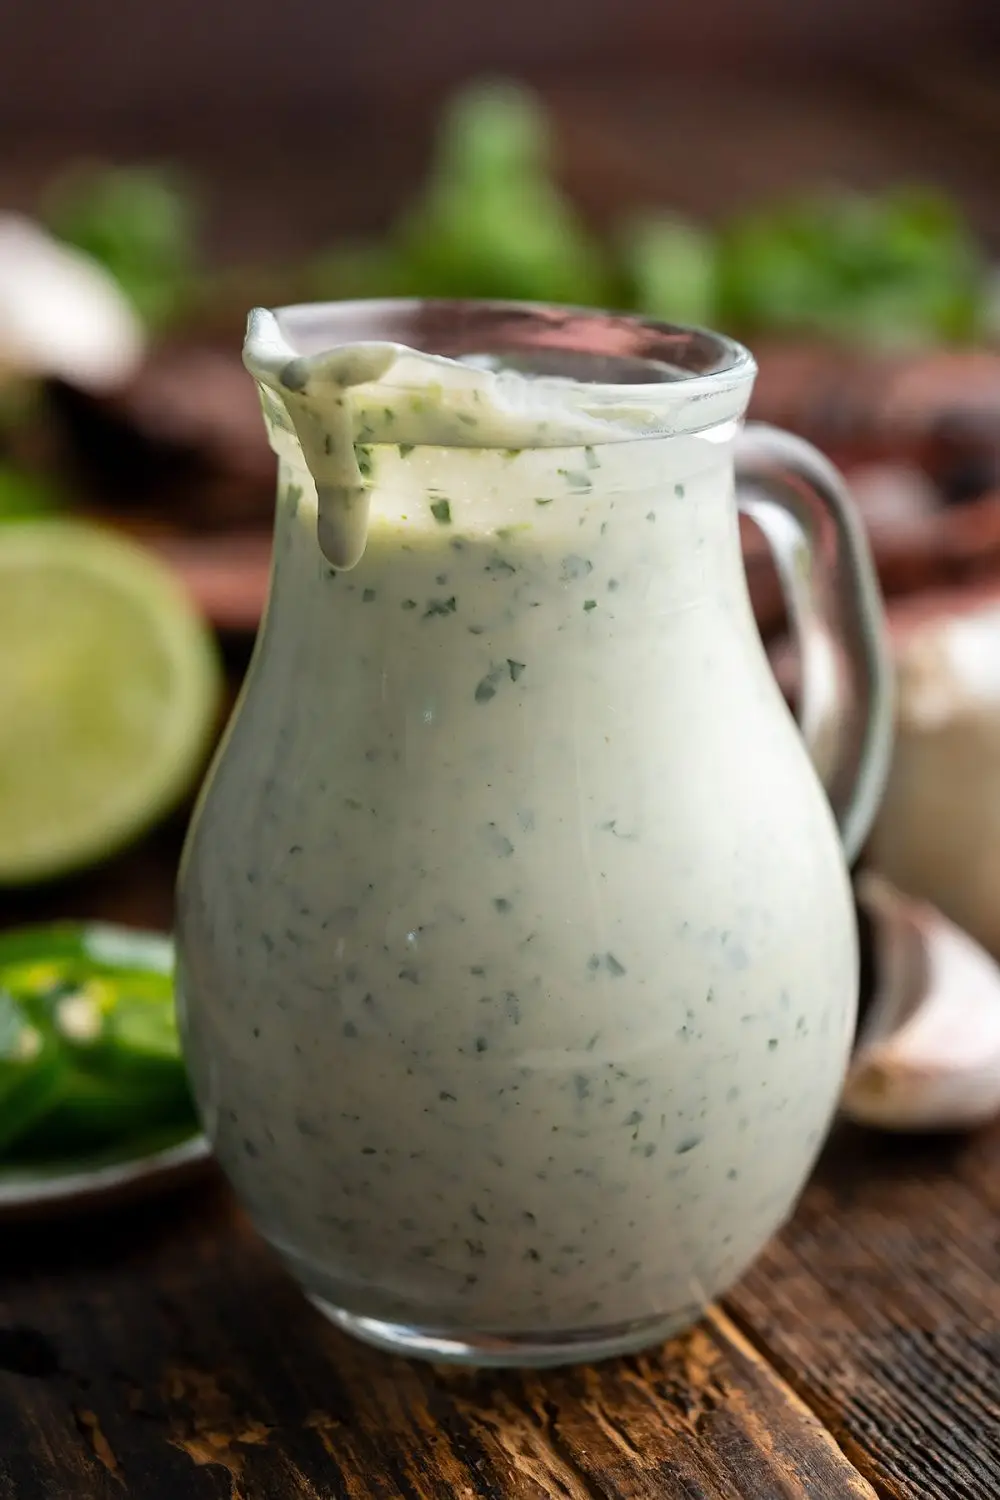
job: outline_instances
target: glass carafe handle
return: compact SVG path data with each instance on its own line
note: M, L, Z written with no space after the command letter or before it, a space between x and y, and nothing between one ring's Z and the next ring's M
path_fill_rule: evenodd
M801 684L798 716L803 737L835 812L849 864L856 858L868 834L884 788L892 746L893 694L891 663L877 578L864 531L843 479L831 463L808 443L779 429L751 422L741 431L736 444L736 481L738 508L758 525L773 554L801 659Z

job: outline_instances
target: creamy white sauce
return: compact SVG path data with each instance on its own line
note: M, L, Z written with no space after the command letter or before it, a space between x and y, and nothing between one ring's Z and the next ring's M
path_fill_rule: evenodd
M313 1294L354 1313L452 1331L558 1332L671 1315L680 1326L739 1272L790 1210L834 1108L853 1026L857 974L853 908L832 817L769 671L749 610L732 495L730 438L746 389L709 408L703 431L650 438L626 387L613 416L564 401L561 428L553 421L559 388L456 366L428 381L429 359L386 345L365 347L365 384L346 379L344 357L293 373L293 390L257 365L281 470L272 598L244 695L196 818L180 884L181 1006L196 1091L219 1156L257 1223ZM692 427L691 396L678 382L675 417Z
M375 341L338 347L311 355L298 354L290 347L274 314L260 308L251 315L246 363L258 383L275 450L306 466L317 493L319 545L330 564L343 570L356 566L365 548L372 481L370 446L430 446L505 450L603 444L664 432L662 403L643 398L643 387L623 385L599 399L608 389L557 376L527 376L487 353L455 360L416 351L396 343ZM686 417L693 402L700 402L700 426L712 426L747 379L742 373L739 382L716 379L702 391L698 381L684 383L684 398L672 403L676 418ZM666 366L649 361L650 380L665 381L678 376Z

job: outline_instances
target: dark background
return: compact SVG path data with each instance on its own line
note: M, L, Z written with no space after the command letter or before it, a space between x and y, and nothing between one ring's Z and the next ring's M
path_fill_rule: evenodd
M995 83L1000 45L1000 8L994 0L509 0L498 4L472 0L325 0L7 0L0 4L0 206L29 207L46 172L62 159L90 152L125 158L172 157L195 167L209 188L213 242L226 255L252 247L279 252L343 229L366 229L384 222L423 166L435 105L456 81L485 72L512 72L541 84L556 113L567 179L586 208L598 219L625 202L658 199L707 216L820 178L868 186L916 175L951 189L990 238L1000 242L1000 94Z
M766 61L776 67L853 61L886 62L893 56L957 43L972 51L997 38L999 24L995 0L697 0L502 0L416 0L174 0L170 3L140 3L136 0L7 0L0 12L0 118L11 126L70 125L101 133L171 120L187 109L268 127L271 111L323 116L348 104L367 105L385 89L398 101L483 68L567 70L638 66L654 74L672 68Z

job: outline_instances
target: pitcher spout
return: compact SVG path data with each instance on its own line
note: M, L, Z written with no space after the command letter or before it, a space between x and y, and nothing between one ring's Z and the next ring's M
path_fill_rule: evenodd
M243 363L257 383L271 445L279 455L306 467L317 491L317 541L330 566L344 571L357 566L366 547L370 506L370 470L359 424L349 394L352 388L368 385L381 379L397 358L398 346L383 341L354 344L329 349L304 346L274 311L258 307L249 314Z

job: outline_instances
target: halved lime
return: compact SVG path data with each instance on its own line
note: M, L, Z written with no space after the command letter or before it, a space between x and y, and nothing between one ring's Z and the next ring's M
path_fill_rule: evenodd
M61 875L115 852L171 808L190 787L203 761L216 719L222 676L213 635L165 567L142 548L99 527L71 520L27 522L0 530L0 885L21 884Z

